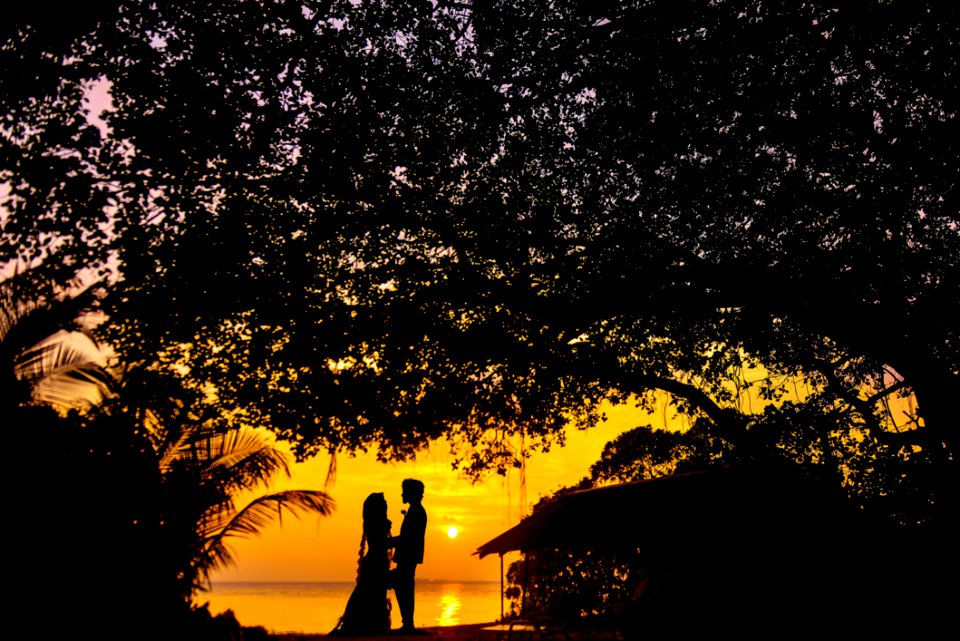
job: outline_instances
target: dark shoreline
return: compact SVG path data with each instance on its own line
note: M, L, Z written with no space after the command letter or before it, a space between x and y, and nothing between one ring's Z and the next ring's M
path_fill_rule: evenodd
M424 635L407 635L393 634L365 637L350 637L351 640L402 641L411 641L421 639L425 641L433 640L438 641L473 641L477 639L480 628L495 624L495 621L490 623L468 624L449 626L438 626L422 628ZM308 633L279 633L268 635L266 638L272 641L316 641L327 638L328 634Z
M393 634L365 637L350 637L351 641L494 641L495 637L491 635L485 635L481 638L480 629L488 626L497 625L497 621L488 623L468 624L449 626L438 626L422 628L423 635L409 635ZM623 639L612 629L597 628L588 630L584 629L570 630L554 637L559 640L570 641L619 641ZM328 634L282 633L263 637L264 641L322 641L327 640ZM244 640L248 639L245 629Z

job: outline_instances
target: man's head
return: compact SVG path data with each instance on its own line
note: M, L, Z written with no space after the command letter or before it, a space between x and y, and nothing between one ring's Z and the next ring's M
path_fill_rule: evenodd
M404 503L418 503L422 500L424 493L424 484L418 480L409 478L402 481L402 499Z

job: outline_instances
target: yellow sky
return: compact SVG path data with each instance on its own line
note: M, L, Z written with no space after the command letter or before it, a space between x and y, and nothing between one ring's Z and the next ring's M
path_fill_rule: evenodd
M442 443L417 457L417 461L401 464L378 463L372 454L338 458L336 484L328 490L337 502L337 511L330 517L285 518L283 524L275 524L253 539L230 539L237 566L214 574L213 581L354 581L356 574L363 500L370 492L384 492L395 534L399 531L401 515L400 484L405 477L416 477L427 486L423 503L428 513L425 560L418 570L418 579L500 580L499 560L494 555L481 560L471 554L481 545L516 523L522 515L520 477L516 471L505 477L494 475L474 485L451 471L451 456ZM588 474L590 464L597 460L605 444L627 429L652 419L632 406L607 407L607 421L586 432L570 431L565 447L534 455L527 463L526 478L527 511L542 496L576 482ZM293 465L293 477L277 483L272 489L323 489L329 459L324 457ZM446 535L450 524L458 527L459 535L453 540Z
M424 504L428 514L425 561L418 571L418 579L500 580L500 562L494 555L481 560L472 554L477 548L518 522L538 499L587 476L590 465L598 459L605 444L630 428L644 424L670 429L682 429L688 424L669 407L667 394L660 394L655 413L650 415L631 404L603 407L607 420L587 432L568 430L566 446L531 456L526 465L525 504L519 475L515 470L505 478L492 474L481 482L471 483L451 470L451 454L443 443L419 455L415 461L401 464L379 463L372 454L339 458L336 484L328 489L337 503L337 511L330 517L286 518L282 524L273 524L257 538L230 540L237 564L212 576L214 581L347 581L355 580L361 532L363 499L371 492L384 492L394 533L398 533L401 521L400 482L406 477L416 477L426 484ZM292 478L283 480L272 489L323 489L329 460L325 457L294 465ZM759 411L767 401L756 398L756 389L740 390L742 411ZM890 399L896 420L902 424L913 407L911 399ZM806 393L806 387L801 389L784 383L788 398ZM459 535L451 540L446 533L451 524L459 529ZM767 375L759 371L752 373L753 379ZM508 563L519 556L507 555Z

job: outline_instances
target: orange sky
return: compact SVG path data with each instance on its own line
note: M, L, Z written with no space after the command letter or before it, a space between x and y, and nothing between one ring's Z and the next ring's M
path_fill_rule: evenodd
M481 545L520 520L521 491L519 474L513 471L507 478L494 475L475 485L451 471L451 458L445 445L439 444L408 464L379 464L372 454L338 458L337 480L329 491L337 502L337 511L330 517L285 518L282 525L275 524L257 538L230 540L237 566L214 574L213 581L354 581L356 574L363 499L371 492L384 491L395 534L401 521L400 482L407 477L418 477L427 486L423 503L428 515L425 559L416 576L422 579L500 580L499 560L494 555L480 560L471 554ZM630 405L607 409L608 421L587 432L570 431L566 446L533 456L527 463L526 480L527 511L542 496L587 476L591 464L598 459L604 445L625 430L652 419ZM275 489L322 489L329 459L324 457L293 466L293 478L277 483ZM451 540L445 531L454 524L461 532ZM655 426L663 420L653 419Z
M518 522L538 499L562 487L572 485L588 474L590 465L598 459L605 444L629 428L644 424L659 428L682 429L687 423L666 405L667 395L662 393L656 413L651 416L630 404L604 407L608 419L588 432L569 430L566 445L528 459L526 470L526 506L521 506L520 474L513 472L507 477L492 475L476 485L452 472L450 453L443 443L420 455L416 461L403 464L378 463L372 454L339 458L336 484L328 490L337 502L337 510L331 517L286 519L282 525L274 524L258 538L230 540L237 566L214 574L213 581L355 581L362 519L362 500L371 492L383 491L395 534L399 531L401 516L400 483L406 477L420 478L426 485L424 504L428 514L425 561L416 574L421 579L500 580L500 565L496 556L479 559L472 553L483 544ZM325 457L293 466L293 479L283 479L275 488L323 489L329 459ZM915 411L912 399L890 399L898 421L905 424L907 414ZM767 402L755 397L756 391L741 392L742 410L757 411ZM458 526L460 534L452 540L445 533L450 525ZM802 395L798 388L787 386L788 399L792 390ZM507 564L520 555L507 555Z

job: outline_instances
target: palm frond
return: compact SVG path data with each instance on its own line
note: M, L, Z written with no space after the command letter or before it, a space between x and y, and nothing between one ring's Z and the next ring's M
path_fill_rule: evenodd
M202 482L213 484L228 491L239 490L249 490L268 485L279 472L289 476L289 463L287 455L272 444L263 433L252 429L236 428L224 432L207 430L198 432L194 435L195 441L189 453L197 458L197 462L204 465Z
M184 453L189 451L194 438L194 426L177 422L170 424L165 422L155 413L151 412L151 416L156 422L157 431L158 452L160 463L161 471L166 472L179 462L187 458Z
M191 488L191 500L200 500L204 509L198 513L197 529L205 537L226 527L235 516L234 498L262 487L267 487L279 471L289 475L287 455L272 445L265 435L254 430L234 428L225 432L209 427L186 426L181 432L181 436L177 451L162 461L162 473L169 479L176 478L178 486Z
M39 282L28 269L0 282L0 362L6 371L4 375L26 383L33 388L32 393L22 392L17 402L24 402L30 399L67 407L82 407L101 401L114 388L114 380L107 374L100 349L95 340L80 327L79 318L96 305L95 287L77 287L58 290L49 283Z
M23 351L39 343L60 330L79 331L78 319L87 311L96 307L100 282L82 286L78 281L73 289L55 291L47 284L38 283L26 270L0 283L0 341L11 347L11 352Z
M240 511L224 531L224 536L245 535L257 535L261 529L275 518L282 520L284 510L299 519L300 513L315 513L322 516L327 516L335 510L335 500L324 491L314 490L286 490L257 498Z
M234 452L221 458L216 466L210 470L211 474L218 474L224 469L234 470L239 472L232 477L236 482L235 487L245 489L253 489L257 487L266 487L278 474L290 478L289 459L287 454L269 443L264 442L257 448L249 448L245 456L238 456L239 452Z
M36 344L22 351L16 359L15 366L20 376L30 381L70 369L79 364L94 364L105 367L104 359L97 345L80 332L70 332L59 330Z
M235 562L225 540L234 536L256 536L275 519L281 520L285 510L298 519L304 513L313 513L323 516L331 514L335 509L335 500L323 491L301 490L288 490L256 498L240 511L224 522L223 526L208 535L204 544L204 557L199 564L199 574L202 581L207 583L210 572L228 567Z
M34 400L52 405L69 408L74 407L85 407L98 403L112 393L114 380L110 374L97 365L83 364L53 375L42 377L35 385L33 391Z
M116 388L116 381L105 367L102 355L96 345L79 334L60 331L20 354L14 359L14 375L33 386L33 400L65 407L82 407L97 403L112 394Z

